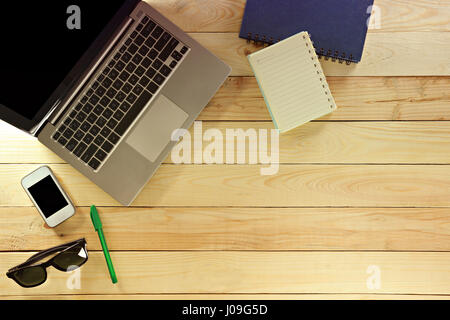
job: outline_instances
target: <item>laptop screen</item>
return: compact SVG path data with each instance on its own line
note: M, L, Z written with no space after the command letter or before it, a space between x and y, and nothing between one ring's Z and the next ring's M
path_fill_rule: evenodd
M0 103L28 119L33 119L54 91L61 83L80 58L123 4L126 0L26 0L24 1L1 1L0 9Z

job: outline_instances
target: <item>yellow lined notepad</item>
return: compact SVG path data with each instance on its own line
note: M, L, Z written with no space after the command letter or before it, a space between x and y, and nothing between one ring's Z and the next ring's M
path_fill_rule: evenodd
M336 105L310 38L307 32L302 32L276 44L247 56L252 67L272 118L276 127L281 132L286 132L312 120L319 118L336 110Z

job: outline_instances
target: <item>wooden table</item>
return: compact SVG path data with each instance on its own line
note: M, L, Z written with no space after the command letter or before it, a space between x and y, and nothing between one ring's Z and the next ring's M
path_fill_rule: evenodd
M279 298L283 299L324 298L450 298L450 0L375 0L381 11L381 29L369 30L362 63L352 67L325 61L323 67L340 110L280 137L280 171L274 176L260 176L261 165L173 165L169 158L130 208L125 208L36 141L5 124L0 124L0 297L5 298L171 298L180 299ZM204 128L217 128L225 132L226 128L273 128L270 118L245 56L261 48L238 38L245 0L151 0L150 3L233 67L232 75L200 117ZM90 260L81 270L81 289L69 290L66 285L69 275L50 268L47 283L35 289L23 289L4 276L8 268L22 262L33 252L86 236L90 253ZM49 164L78 207L77 215L54 230L46 227L20 186L20 178L43 164ZM98 239L90 222L88 206L98 205L119 279L117 286L111 284Z

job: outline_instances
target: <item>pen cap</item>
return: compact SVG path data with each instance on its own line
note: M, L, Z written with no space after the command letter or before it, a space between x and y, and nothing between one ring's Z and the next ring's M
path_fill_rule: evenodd
M95 206L93 205L91 208L90 213L92 222L96 231L97 231L102 228L102 223L99 216L98 212Z

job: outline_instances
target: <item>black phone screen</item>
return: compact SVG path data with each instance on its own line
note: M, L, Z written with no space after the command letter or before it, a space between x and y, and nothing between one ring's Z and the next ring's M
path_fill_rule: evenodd
M50 175L43 179L32 186L28 188L28 190L46 218L48 218L68 205L68 203L53 179Z

